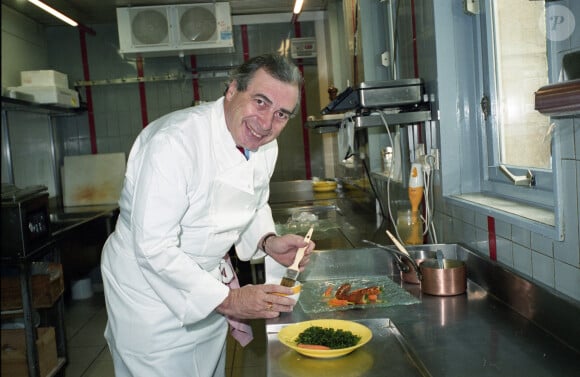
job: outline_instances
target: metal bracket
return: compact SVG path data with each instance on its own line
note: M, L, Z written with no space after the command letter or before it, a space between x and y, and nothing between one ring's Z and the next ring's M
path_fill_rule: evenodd
M530 187L535 186L536 182L535 181L535 177L529 168L525 176L516 176L509 171L505 165L499 165L500 170L517 186L526 186Z
M469 14L470 15L476 15L480 13L480 1L478 0L463 0L465 13Z
M490 101L488 96L484 95L481 99L480 104L481 108L484 118L485 121L487 121L490 114Z

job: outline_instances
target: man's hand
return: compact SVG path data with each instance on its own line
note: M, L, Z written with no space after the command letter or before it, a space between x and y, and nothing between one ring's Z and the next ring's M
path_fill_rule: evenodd
M216 309L219 313L239 319L272 318L279 316L280 312L291 312L296 302L294 299L282 296L294 294L291 288L273 284L264 284L262 285L246 285L240 288L235 289L231 289L229 294L226 298Z
M299 266L301 271L303 271L305 266L309 263L311 254L315 247L315 243L311 241L307 244L304 240L303 236L292 234L285 234L287 235L279 236L269 237L264 244L264 251L280 264L287 266L291 265L293 263L296 253L299 248L307 246L304 256L301 261Z

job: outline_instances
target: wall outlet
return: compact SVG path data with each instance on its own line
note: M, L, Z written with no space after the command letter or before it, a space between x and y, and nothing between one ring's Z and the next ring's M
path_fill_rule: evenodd
M381 54L381 64L385 67L389 67L390 65L390 55L388 51L386 51Z
M432 148L430 152L430 153L434 158L433 165L433 169L435 170L439 170L440 168L440 156L439 149L433 148Z

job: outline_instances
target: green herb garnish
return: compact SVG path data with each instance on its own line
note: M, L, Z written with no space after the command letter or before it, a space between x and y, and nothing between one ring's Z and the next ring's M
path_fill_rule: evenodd
M331 328L325 328L318 326L311 326L298 335L296 339L296 343L301 344L321 345L326 346L332 349L337 349L350 347L356 345L362 337L354 334L351 331Z

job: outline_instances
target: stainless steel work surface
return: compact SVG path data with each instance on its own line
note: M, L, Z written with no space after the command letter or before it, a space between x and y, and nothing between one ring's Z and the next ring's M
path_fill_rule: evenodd
M371 341L362 347L343 357L328 359L316 359L302 355L282 344L278 339L278 333L281 326L269 328L267 335L269 360L277 360L269 366L269 375L294 377L347 376L351 377L360 376L383 376L387 375L408 376L428 376L422 364L401 335L394 323L387 318L371 319L357 321L371 330L373 334Z
M374 207L374 199L364 192L356 190L352 190L345 193L340 189L330 192L315 193L312 188L312 181L306 180L285 182L272 182L270 186L270 197L269 204L272 210L273 217L277 225L277 231L281 234L287 233L306 234L310 224L305 224L290 229L284 226L295 213L308 212L316 215L320 221L314 228L313 240L316 244L316 249L320 250L350 248L363 246L362 239L369 239L378 242L387 242L385 231L388 223L377 217L371 212L369 215L369 207Z
M391 254L387 251L377 248L344 250L328 250L316 252L309 267L301 276L301 280L316 279L383 274L419 300L419 304L321 313L305 313L298 304L292 313L283 313L277 318L265 321L268 338L267 371L269 376L293 376L279 367L289 353L280 349L274 334L284 325L319 318L327 318L362 321L388 318L396 327L408 349L426 369L427 375L438 376L575 376L580 375L580 354L576 351L532 321L528 320L474 282L468 279L467 293L456 296L445 297L428 295L421 292L420 286L401 282ZM355 376L383 376L397 373L399 366L392 364L383 364L379 371L372 368ZM388 350L372 355L383 354L385 359L393 356L397 361L404 357L406 351L399 346L390 346ZM478 257L468 250L456 245L469 267L475 264L469 260ZM579 327L578 321L569 323L572 332ZM528 292L530 305L533 305L533 292ZM370 343L369 348L376 347Z
M372 202L362 195L337 190L329 202L315 199L308 180L290 184L280 184L272 190L280 202L270 203L276 213L283 214L283 209L309 207L321 210L326 205L326 215L333 217L340 225L337 237L349 241L342 246L323 247L317 243L317 250L311 257L311 262L300 276L301 281L310 281L366 276L387 277L421 302L414 304L317 313L305 313L298 304L292 313L283 313L277 318L266 320L266 331L268 335L267 376L307 376L310 371L320 371L321 360L299 359L277 341L276 334L282 326L311 319L328 318L358 321L389 320L401 336L400 341L384 350L372 342L360 349L378 347L385 360L401 360L406 353L413 355L425 368L422 374L436 376L580 376L580 306L561 297L554 292L459 244L419 246L443 251L446 258L456 258L466 261L468 282L466 294L444 297L422 294L420 286L402 282L392 253L380 248L370 247L362 241L367 240L386 245L391 243L385 233L388 223L378 219ZM349 374L345 370L313 374L335 376L365 376L414 375L400 371L394 362L377 370L373 367ZM292 203L284 191L295 190L293 197L303 197L300 201ZM289 370L281 367L291 361L294 365L301 361L306 370L297 365ZM335 210L341 212L333 214L329 206L336 206Z
M276 230L278 234L305 234L311 226L314 228L313 240L316 244L317 249L353 248L353 245L344 234L342 230L347 221L342 211L338 205L336 199L332 198L310 203L301 203L306 205L290 206L287 204L271 204L272 214L276 224Z

